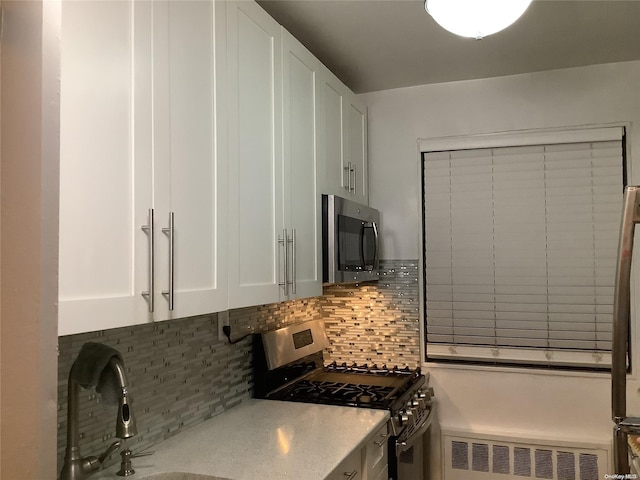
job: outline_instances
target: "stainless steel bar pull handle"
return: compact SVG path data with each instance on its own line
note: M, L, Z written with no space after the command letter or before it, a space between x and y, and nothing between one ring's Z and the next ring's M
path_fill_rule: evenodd
M292 281L290 282L291 286L291 293L295 295L296 293L296 284L297 280L296 265L296 230L292 228L291 237L289 240L292 246Z
M357 192L357 176L356 169L357 167L355 163L353 165L352 163L353 181L353 188L352 193L356 194Z
M174 212L170 212L169 217L169 227L162 228L162 232L168 235L169 243L169 269L168 290L163 290L162 293L168 300L170 312L174 310L174 257L174 235L175 231L174 224Z
M153 314L154 310L154 233L154 209L150 208L148 211L148 224L141 227L143 231L147 234L148 238L148 290L142 292L142 296L148 301L148 311Z
M353 472L344 472L344 476L347 478L344 480L351 480L355 479L358 473L358 470L354 470Z
M349 191L350 185L349 168L350 168L348 164L347 165L343 167L343 178L342 176L343 182L343 188L344 188L348 191ZM347 182L344 182L345 172L347 176ZM347 185L344 185L344 183L347 183Z
M287 230L283 229L282 237L278 238L278 244L284 246L284 282L279 282L279 286L284 287L284 295L288 297L289 292L288 287L289 287L288 276L288 237Z
M344 188L350 193L352 192L351 181L353 169L352 168L352 162L348 162L344 169L346 171L347 179L347 184Z

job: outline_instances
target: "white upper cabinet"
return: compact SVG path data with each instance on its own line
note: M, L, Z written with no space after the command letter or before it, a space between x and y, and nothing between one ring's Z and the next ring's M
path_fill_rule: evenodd
M318 189L318 142L316 138L320 117L319 99L320 85L319 77L320 63L305 47L283 28L282 33L283 79L283 146L285 181L284 186L284 209L285 227L291 240L287 252L288 258L287 287L285 292L288 298L302 298L322 295L321 195Z
M282 76L280 26L254 2L227 2L228 139L229 173L229 246L228 250L229 280L229 308L271 303L280 300L280 284L285 281L280 269L287 242L281 242L284 229L283 205L282 110Z
M318 189L318 143L316 137L319 120L319 61L254 2L228 2L227 8L229 168L229 307L235 308L319 295L322 291L321 236L321 199Z
M360 203L368 205L368 163L367 140L367 110L365 105L349 90L347 93L346 137L347 153L346 157L348 170L346 185L348 193L348 197Z
M227 309L226 266L226 154L223 141L218 141L217 128L223 126L220 117L225 110L217 104L225 95L216 95L217 84L214 74L221 63L215 48L220 48L216 41L216 15L214 2L194 0L154 2L154 162L156 166L154 173L156 225L156 297L158 308L155 319L178 318Z
M226 237L226 157L218 141L218 116L225 108L216 104L215 3L196 1L175 2L98 1L92 2L62 2L60 273L59 335L213 312L227 308L225 251Z
M189 316L322 294L321 193L333 193L367 203L366 109L348 89L255 2L202 0L108 1L62 1L59 310L59 335L70 334Z
M320 156L320 174L321 194L333 194L356 201L363 204L368 204L368 170L367 147L367 115L366 106L333 74L326 67L322 66L320 79L321 83Z
M147 2L62 2L61 63L61 118L59 288L59 335L145 322L149 320L147 303L140 293L148 287L148 263L147 237L140 227L147 223L147 214L152 201L151 98L151 4Z
M345 123L346 113L346 103L347 87L332 73L322 65L320 78L321 102L320 132L319 133L321 194L332 194L339 195L344 197L348 195L347 187L348 183L347 174Z

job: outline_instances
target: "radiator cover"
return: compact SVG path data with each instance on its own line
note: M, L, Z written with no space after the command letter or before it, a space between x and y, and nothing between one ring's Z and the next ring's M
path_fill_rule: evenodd
M528 479L573 480L601 480L611 471L609 467L610 449L609 445L577 441L576 442L539 439L531 440L522 435L513 436L442 430L442 445L444 480L517 480Z

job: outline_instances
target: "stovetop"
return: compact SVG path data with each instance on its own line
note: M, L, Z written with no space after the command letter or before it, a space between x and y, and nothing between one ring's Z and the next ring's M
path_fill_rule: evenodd
M254 396L258 398L382 409L388 409L392 415L414 408L414 403L424 403L426 378L418 368L412 369L408 367L348 364L335 362L324 366L322 351L328 344L323 321L312 321L295 325L253 336L253 350Z
M419 369L377 367L379 366L337 364L335 362L324 367L316 368L267 393L265 398L303 402L393 410L399 408L402 399L409 390L414 390L422 385L425 380Z

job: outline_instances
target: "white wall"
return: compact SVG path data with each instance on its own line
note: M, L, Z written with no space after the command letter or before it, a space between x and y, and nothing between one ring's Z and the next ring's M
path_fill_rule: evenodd
M596 124L624 121L640 121L640 61L477 80L414 87L370 93L361 96L368 105L370 205L382 211L382 259L416 259L419 255L419 237L420 225L417 139L467 135L531 129ZM640 150L640 131L634 128L632 145ZM638 170L635 182L640 182L640 172Z
M417 139L468 135L534 129L631 122L627 134L629 138L630 184L640 184L640 152L640 128L640 62L636 61L479 80L405 88L362 95L369 108L369 158L370 204L382 211L382 259L415 259L420 257L420 181ZM518 432L529 437L550 437L609 443L612 425L610 418L610 380L608 374L582 375L515 369L467 368L424 365L430 372L438 403L441 428L456 428L478 431ZM639 384L635 373L629 384L629 413L640 414ZM638 344L637 327L633 334ZM639 370L636 359L633 371ZM639 294L634 303L636 312Z

